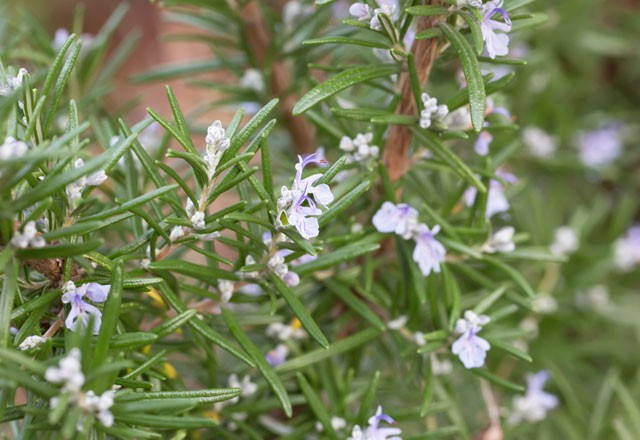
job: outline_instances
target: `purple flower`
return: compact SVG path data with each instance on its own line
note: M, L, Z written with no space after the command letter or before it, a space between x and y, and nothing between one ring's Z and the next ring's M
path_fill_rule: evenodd
M483 4L483 21L481 24L481 30L486 49L491 59L493 59L497 56L503 56L508 54L509 50L508 48L509 38L505 33L496 33L496 31L505 32L509 32L512 27L509 17L506 11L501 8L502 4L502 0L493 0ZM491 18L496 14L501 14L505 23L491 19Z
M388 201L383 203L381 207L372 218L372 223L379 232L388 233L392 232L401 236L405 239L411 238L418 224L418 212L409 205L403 203L396 205Z
M486 358L486 353L490 348L490 344L484 339L476 335L479 330L477 330L470 328L457 340L452 344L452 350L453 354L458 355L466 369L477 368L483 366Z
M324 207L335 199L328 185L326 184L315 184L323 174L318 173L302 179L302 173L305 166L311 163L325 163L324 159L316 153L303 158L299 155L299 163L295 165L296 173L291 191L287 187L283 187L281 191L281 196L278 201L278 207L286 217L288 224L293 225L304 238L307 239L318 236L319 228L317 217L322 211L315 205L317 203Z
M424 224L420 224L417 229L417 233L415 238L416 244L413 254L413 258L420 268L423 275L427 276L432 272L440 273L440 263L444 262L446 252L444 247L440 242L435 239L435 235L440 231L440 225L435 225L431 230Z
M99 333L101 325L101 311L94 306L88 303L83 299L85 296L94 302L100 303L106 300L110 290L110 285L102 285L95 283L90 283L84 284L77 288L73 282L68 282L63 289L65 292L62 297L62 303L71 305L71 309L64 323L70 331L75 331L79 323L85 328L88 326L91 316L93 316L93 324L92 333L95 335Z
M615 160L621 153L623 145L620 136L620 124L610 123L597 130L588 132L580 133L578 137L579 151L580 160L589 167L596 168L604 166Z
M528 374L526 379L527 381L527 389L524 396L515 397L513 403L514 408L509 420L512 425L524 420L531 423L539 421L544 419L548 411L554 409L559 403L558 397L544 391L543 388L550 376L548 371L544 370L534 374Z
M374 9L367 5L366 3L358 2L350 6L349 13L360 21L369 22L371 29L380 30L381 26L378 16L378 14L386 14L392 21L398 18L398 0L376 0L378 8Z
M467 310L464 315L464 319L458 319L456 323L456 332L461 334L460 338L453 343L452 348L453 354L458 355L466 369L480 367L485 364L486 353L490 348L490 344L484 339L478 336L477 333L482 330L483 326L490 322L490 317L483 315L478 315L471 310Z
M482 131L479 135L474 145L474 151L479 155L484 156L489 153L489 146L493 139L492 135L487 131Z
M289 350L287 346L283 344L278 344L275 349L269 351L266 357L267 362L272 366L277 366L285 362L287 356L289 352Z
M401 428L392 428L388 427L382 428L379 427L380 422L384 421L390 424L395 424L395 421L389 416L383 413L381 406L378 406L376 414L368 419L369 426L364 431L357 425L355 425L348 440L402 440L399 436L401 433Z

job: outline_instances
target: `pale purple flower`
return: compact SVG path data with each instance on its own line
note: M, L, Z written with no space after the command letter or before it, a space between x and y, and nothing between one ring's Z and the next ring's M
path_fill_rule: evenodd
M525 395L515 397L513 401L513 410L509 418L509 424L515 424L524 420L530 423L541 421L546 417L547 412L557 407L559 403L558 397L543 390L544 385L550 376L548 371L544 370L534 374L528 374L526 379L527 381L527 389Z
M478 336L477 335L477 330L470 329L461 335L459 339L454 342L452 346L452 352L459 357L466 369L483 367L487 352L490 348L490 344L484 339Z
M409 205L403 203L396 205L388 201L383 203L381 207L372 218L373 224L379 232L388 233L392 232L401 236L405 239L411 238L418 224L418 212Z
M278 344L273 350L269 351L266 357L267 362L272 366L277 366L285 362L287 356L289 352L289 350L287 346L283 344Z
M503 56L508 54L509 36L502 32L508 32L512 29L511 21L506 11L501 8L502 4L502 0L493 0L483 4L483 21L481 24L481 30L486 49L491 59L493 59L497 56ZM503 17L504 22L497 21L492 19L495 14L499 14ZM499 31L502 33L495 33Z
M283 211L288 223L292 225L297 229L301 236L307 239L315 237L319 234L319 227L317 218L322 212L316 205L326 206L335 199L327 184L315 184L321 178L322 174L318 173L302 179L302 172L306 165L313 163L322 163L326 161L317 154L312 154L303 159L300 155L299 158L299 163L295 165L296 173L291 191L287 187L283 187L281 191L281 196L278 201L278 207Z
M369 426L364 431L357 425L355 425L348 440L401 440L400 436L401 432L401 428L383 427L379 427L381 420L389 424L395 424L395 421L389 416L383 413L381 406L378 406L377 410L374 416L370 417L368 420Z
M485 156L489 153L489 149L490 145L493 140L492 136L489 132L485 130L480 133L474 145L474 150L478 155Z
M359 21L370 21L373 15L373 9L365 3L361 2L356 2L349 7L349 13Z
M614 262L617 268L622 271L628 271L632 269L640 262L640 225L634 225L629 229L624 237L622 237L615 241L614 246Z
M440 226L436 225L430 230L426 224L419 224L415 238L416 244L413 254L413 259L418 265L423 275L427 276L432 272L440 273L440 263L444 262L446 252L444 247L440 242L435 239L435 235L440 231Z
M609 123L599 129L587 132L580 133L578 136L579 156L581 161L587 166L594 168L598 168L606 165L618 158L622 151L623 145L620 135L620 125L615 123Z
M108 295L111 287L110 285L102 285L95 283L89 283L76 287L73 282L69 282L63 287L65 292L62 297L62 303L71 305L71 309L65 321L66 327L72 331L76 331L79 322L82 327L87 327L92 316L93 318L93 324L92 333L95 335L100 332L102 312L97 308L84 300L85 296L94 302L99 303L106 301Z
M477 333L482 330L483 326L490 322L490 318L484 315L478 315L474 312L469 310L464 313L464 319L459 319L456 323L456 332L462 335L452 344L452 352L459 357L466 369L478 368L484 365L486 353L490 348L490 344L484 339L478 336Z

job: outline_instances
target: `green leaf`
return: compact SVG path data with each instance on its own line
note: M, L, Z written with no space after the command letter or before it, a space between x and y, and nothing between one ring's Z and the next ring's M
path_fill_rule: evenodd
M484 42L480 26L478 22L475 17L467 13L463 12L459 12L458 15L462 17L466 23L469 28L475 48L477 54L479 55L483 52L484 46Z
M122 298L123 286L123 265L122 261L118 261L115 266L111 275L110 290L106 300L102 316L102 323L100 327L100 331L97 338L95 350L93 358L93 368L99 368L107 358L111 339L118 323ZM106 387L106 383L100 384Z
M514 383L492 373L485 369L479 368L472 368L467 370L478 376L490 382L509 390L514 391L518 393L525 393L525 387Z
M447 8L442 6L424 5L419 5L406 8L405 11L409 14L415 16L446 16L450 14L450 12Z
M320 398L306 379L301 373L297 373L297 379L301 389L313 413L324 428L324 432L329 438L337 440L338 436L332 426L331 421L331 416L324 406Z
M370 186L370 180L365 180L358 185L337 201L334 201L329 208L318 217L318 222L320 227L324 226L330 221L338 216L356 201L360 199L363 194L369 190Z
M316 256L317 254L316 249L305 239L299 234L295 228L291 227L286 227L278 229L293 241L300 249L302 251L309 255Z
M313 273L320 270L328 268L353 259L359 256L375 251L380 247L380 243L356 243L342 247L325 255L323 255L314 260L299 265L294 267L293 270L301 276Z
M280 293L301 323L303 327L318 344L325 348L329 347L329 343L327 339L313 319L302 302L289 286L284 283L281 278L271 272L270 279L276 290Z
M264 354L258 349L244 332L240 328L237 322L231 313L226 308L222 308L222 314L228 326L230 331L236 339L252 358L260 371L280 401L283 409L288 418L292 416L292 407L286 390L281 380L266 360Z
M9 343L11 318L14 304L14 300L18 291L18 266L14 258L10 258L4 266L4 273L2 289L2 295L0 298L0 347L7 347Z
M485 339L490 343L492 348L496 348L504 351L515 358L521 360L528 362L532 362L533 360L528 354L514 347L496 339L487 337L485 335Z
M445 23L441 23L440 28L444 34L451 43L460 57L462 69L466 79L471 111L471 119L474 130L479 133L483 128L486 99L483 79L478 61L471 47L467 41L456 29Z
M417 33L415 37L416 40L423 39L428 39L440 37L442 35L442 31L438 28L429 28L427 29Z
M16 211L20 211L44 199L62 189L67 185L79 179L100 169L105 165L111 154L108 152L86 162L82 167L70 169L66 170L64 173L58 174L52 177L48 177L41 181L33 188L15 201L11 207ZM87 129L85 125L83 129Z
M126 350L131 351L144 346L148 345L158 339L157 335L152 333L138 332L131 332L120 335L112 336L110 343L110 350Z
M372 41L362 40L349 37L337 36L331 37L324 37L307 40L303 41L303 45L318 45L329 44L352 45L374 48L388 49L390 48L388 44Z
M162 338L171 334L181 327L186 324L197 314L197 310L193 309L185 311L174 317L164 322L160 325L155 328L151 331L159 337L157 338Z
M94 250L101 246L103 242L102 240L91 240L86 242L66 243L40 248L29 248L16 250L16 256L21 259L41 259L64 258L84 254Z
M204 322L198 319L191 319L189 324L193 329L208 341L218 346L239 359L251 367L255 367L254 361L242 351L236 347L227 339L214 330ZM185 312L188 308L171 289L168 284L165 282L159 285L159 289L162 294L165 301L175 310L179 313Z
M117 420L118 422L141 426L145 426L160 429L189 429L212 428L218 426L218 422L213 419L197 417L183 416L155 415L147 414L119 414Z
M317 104L334 95L340 91L359 83L371 80L376 78L388 76L398 72L398 67L391 65L383 65L381 66L361 66L352 68L341 72L330 79L318 85L304 95L294 107L293 112L294 116L302 114Z
M349 290L350 289L340 282L329 279L326 279L324 283L326 287L346 304L357 314L381 331L384 331L386 327L382 321L365 303Z
M325 184L329 184L333 179L343 168L346 164L347 160L346 156L342 156L326 170L322 176L316 181L316 185Z
M207 267L190 262L181 260L166 259L153 262L149 265L149 269L163 271L171 271L190 276L209 283L213 285L217 284L218 279L239 280L238 276L234 273L215 268Z
M476 175L461 159L442 143L436 134L430 131L417 128L412 128L413 132L421 143L422 143L433 152L435 156L444 162L457 174L471 185L475 187L480 193L486 193L486 188Z
M275 98L268 102L265 106L260 109L238 133L233 136L230 146L225 152L222 157L220 163L221 166L227 161L234 157L245 142L256 132L259 127L279 103L279 99Z
M339 354L347 352L357 348L367 343L381 334L380 330L374 328L370 328L333 343L328 349L317 349L306 353L293 359L291 359L276 367L276 371L283 373L291 372L312 365L314 365L324 360L332 358Z
M360 401L360 405L357 417L357 420L364 425L370 416L371 411L372 413L375 395L378 387L380 376L380 371L376 371L367 387L367 391Z
M181 134L183 139L186 141L188 147L189 147L188 151L192 153L197 155L198 153L192 142L188 125L185 119L181 109L173 92L170 86L166 85L166 91L174 119Z
M528 297L533 298L537 295L531 286L519 272L510 266L500 261L493 257L487 255L483 255L483 260L490 265L502 271L510 277L524 292Z
M113 208L105 210L101 212L84 218L83 221L103 220L129 210L148 203L154 199L159 197L178 188L179 184L172 184L161 188L159 188L127 201Z

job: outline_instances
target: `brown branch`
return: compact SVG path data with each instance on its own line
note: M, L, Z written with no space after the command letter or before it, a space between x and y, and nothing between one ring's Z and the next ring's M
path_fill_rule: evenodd
M242 13L244 32L247 38L247 42L258 67L271 69L271 92L280 99L280 106L284 120L293 142L295 151L299 153L309 153L315 150L315 140L313 127L305 117L294 117L292 113L298 97L290 90L293 83L291 75L282 59L275 59L269 64L267 59L270 49L272 38L257 0L251 0L245 7Z
M384 162L387 167L391 180L395 181L403 176L410 166L410 159L408 153L411 140L411 131L406 126L393 125L390 129L385 149ZM416 40L411 48L415 61L420 85L424 86L430 74L434 62L438 54L438 38ZM396 114L403 115L417 115L417 109L412 90L408 72L403 72L400 77L400 83L401 99L396 109ZM440 20L439 16L419 17L416 33L436 26ZM438 0L424 0L426 5L438 5Z

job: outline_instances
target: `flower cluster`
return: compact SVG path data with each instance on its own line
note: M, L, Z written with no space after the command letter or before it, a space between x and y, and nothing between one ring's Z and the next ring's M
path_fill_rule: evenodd
M360 21L368 22L371 29L376 30L380 30L382 26L378 15L383 14L393 20L397 18L399 12L397 0L376 0L377 8L373 8L366 4L367 3L357 2L350 6L349 13Z
M85 328L88 327L90 320L92 320L92 333L95 335L99 333L102 320L102 313L98 308L89 303L84 300L85 296L94 302L99 303L106 301L111 285L102 285L95 283L88 283L77 287L71 280L64 285L63 289L62 302L65 304L70 304L71 309L65 321L66 327L72 331L76 331L78 324Z
M490 318L485 315L478 315L469 309L464 314L464 319L457 320L455 329L457 333L461 335L452 345L452 352L459 357L466 369L477 368L483 366L486 358L486 353L490 348L490 344L484 339L476 335L481 331L483 327L490 322Z
M317 153L303 158L299 155L299 162L295 165L296 173L291 190L284 185L281 189L281 195L277 203L279 212L277 219L280 226L293 225L304 239L309 239L319 235L318 217L322 212L316 204L325 207L333 201L334 197L328 185L323 183L318 185L317 181L321 178L322 174L314 174L302 179L302 172L308 164L325 162Z
M358 133L354 139L350 138L347 136L343 136L340 141L339 148L346 153L347 163L359 163L366 166L377 159L379 154L379 148L375 145L370 145L373 139L373 133L369 132L365 134Z
M530 423L541 421L546 417L547 412L555 408L559 402L558 397L544 391L543 388L550 376L548 372L543 370L535 374L528 374L526 379L527 381L527 389L524 396L516 396L513 401L513 409L508 420L510 424L516 424L524 420Z
M82 198L82 193L86 188L88 186L97 186L103 183L108 178L104 170L101 170L88 176L82 176L81 178L66 186L66 192L68 200L70 206L75 206ZM74 163L74 168L80 168L84 166L84 161L79 158Z
M505 33L510 31L512 27L511 21L506 11L502 7L503 0L492 0L482 5L483 19L481 26L482 37L485 42L485 47L490 58L495 59L496 56L503 56L508 54L509 36ZM503 17L504 22L497 21L492 18L495 14L499 14Z
M301 327L300 321L296 318L294 318L290 325L276 322L269 325L266 330L266 336L277 339L280 341L285 342L292 340L298 340L306 338L307 334ZM266 360L270 365L275 366L282 364L286 359L289 353L289 347L283 343L278 343L274 349L269 351L266 356Z
M435 239L435 235L440 231L440 225L435 225L431 230L426 224L418 222L418 212L408 204L400 204L396 205L390 202L384 202L382 206L373 217L372 222L379 232L388 233L394 233L405 239L414 239L416 244L413 254L413 259L419 266L424 276L428 276L432 272L440 273L440 263L444 262L446 252L444 247L440 242Z
M46 244L45 238L39 235L34 221L29 221L24 225L22 233L16 232L12 238L11 243L14 247L19 248L28 248L26 247L40 248L44 247Z
M45 379L49 382L55 384L61 384L63 392L69 392L71 395L70 402L76 405L83 410L85 416L88 414L94 414L98 420L103 426L108 427L113 426L114 418L110 410L114 403L114 399L115 391L111 390L106 391L101 395L97 395L91 390L83 393L82 388L85 382L85 378L81 368L81 354L79 349L74 348L69 351L68 355L61 359L57 367L49 367L45 372ZM50 399L50 405L51 409L55 409L60 403L60 397L56 396ZM76 423L76 428L79 432L83 427L84 416Z
M420 114L420 127L425 129L430 127L433 121L441 121L448 115L449 111L448 106L444 104L438 105L438 101L436 97L431 97L426 93L422 93L421 98L424 107Z
M395 421L389 416L383 413L381 406L378 406L376 413L371 417L368 420L369 425L364 430L358 425L354 425L351 435L347 440L401 440L400 434L402 433L400 428L390 427L380 427L380 422L384 421L389 424L395 424Z

